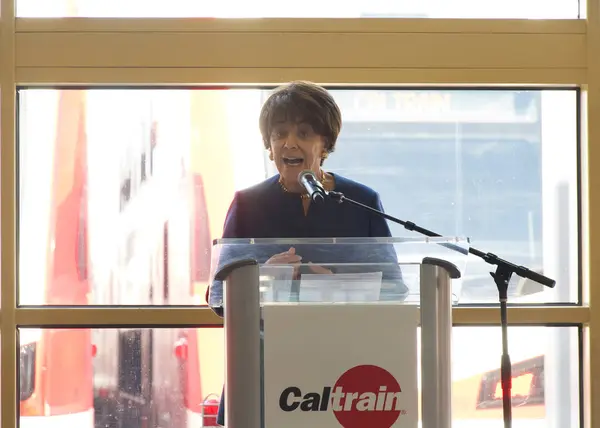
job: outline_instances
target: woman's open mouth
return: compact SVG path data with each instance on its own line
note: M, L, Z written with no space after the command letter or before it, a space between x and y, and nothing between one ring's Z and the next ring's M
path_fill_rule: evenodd
M288 166L298 166L303 164L304 159L299 157L283 157L283 163Z

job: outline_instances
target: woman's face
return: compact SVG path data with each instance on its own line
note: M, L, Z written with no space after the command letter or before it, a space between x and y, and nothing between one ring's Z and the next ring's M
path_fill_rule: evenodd
M298 123L284 122L275 125L271 133L270 140L270 150L276 166L288 189L297 188L297 180L299 173L310 168L316 175L320 170L320 166L325 147L325 142L323 137L315 133L310 124L303 122Z

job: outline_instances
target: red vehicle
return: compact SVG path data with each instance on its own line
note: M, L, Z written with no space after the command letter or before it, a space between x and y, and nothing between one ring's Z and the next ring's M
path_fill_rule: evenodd
M19 298L21 304L74 305L85 305L89 304L90 282L86 261L88 257L87 238L87 216L85 111L82 107L83 92L65 92L60 94L50 91L39 94L35 108L27 109L27 99L20 98L22 136L30 143L23 148L20 166L21 179L20 230L21 247L26 249L20 256L20 279ZM21 329L19 333L20 343L20 411L22 427L57 426L74 425L84 427L92 427L94 420L92 389L93 385L92 348L89 329ZM27 126L36 122L36 127Z

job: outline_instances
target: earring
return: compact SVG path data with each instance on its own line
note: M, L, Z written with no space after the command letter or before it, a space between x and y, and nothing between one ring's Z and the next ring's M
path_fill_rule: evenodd
M328 152L323 152L322 157L322 159L326 159L328 156Z

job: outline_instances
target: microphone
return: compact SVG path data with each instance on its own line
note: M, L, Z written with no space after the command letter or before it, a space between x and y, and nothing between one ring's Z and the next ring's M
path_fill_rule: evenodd
M314 174L311 170L303 170L298 176L298 180L299 184L303 186L306 190L310 199L314 202L323 202L325 197L326 193L323 187L316 178Z

